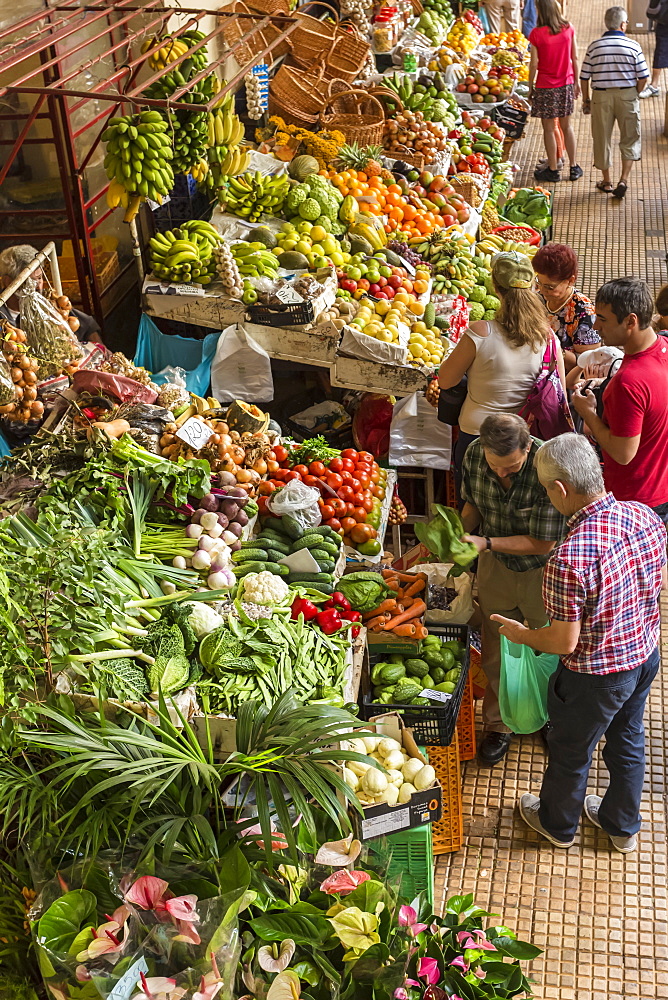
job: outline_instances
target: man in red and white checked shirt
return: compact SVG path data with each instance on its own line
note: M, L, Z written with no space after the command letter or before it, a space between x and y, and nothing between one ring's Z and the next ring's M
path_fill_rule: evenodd
M583 809L588 818L608 834L615 849L623 853L634 851L641 822L639 811L645 769L643 712L650 687L659 667L659 595L666 582L666 530L660 518L643 503L617 501L605 488L597 455L584 437L567 433L549 441L538 450L535 461L539 479L556 509L569 518L567 536L552 552L544 569L543 596L550 625L535 630L495 614L491 617L502 624L501 632L510 640L561 657L548 690L549 729L548 734L549 760L539 797L524 793L519 809L526 823L557 847L571 847ZM607 738L601 754L611 777L604 798L587 794L587 780L594 750L604 734Z

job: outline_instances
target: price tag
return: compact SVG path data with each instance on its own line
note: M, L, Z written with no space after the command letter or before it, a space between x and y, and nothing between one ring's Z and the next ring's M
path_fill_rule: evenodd
M161 205L151 199L147 199L147 203L149 207L153 212L164 206L171 201L171 195L165 195L162 199Z
M410 809L407 807L393 807L389 812L362 820L361 827L363 839L368 839L406 828L410 825Z
M214 432L207 424L195 417L190 417L178 430L175 436L187 443L194 450L199 450L204 447Z
M341 332L331 321L327 321L327 322L319 324L314 328L313 332L327 338L334 338L339 336Z
M424 697L434 701L445 703L452 698L452 694L431 689L423 689L420 694L420 697Z
M304 302L303 297L287 284L278 288L275 294L278 299L285 304L299 304Z
M108 1000L129 1000L135 992L140 983L140 973L147 974L149 970L145 959L142 955L117 982L108 996Z

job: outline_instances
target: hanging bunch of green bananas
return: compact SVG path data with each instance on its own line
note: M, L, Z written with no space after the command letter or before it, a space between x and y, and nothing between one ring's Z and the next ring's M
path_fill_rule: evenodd
M203 32L195 30L188 30L176 39L168 35L161 38L154 36L145 40L141 47L142 54L159 44L161 48L148 58L148 63L151 69L155 71L164 69L169 64L183 55L194 45L206 38ZM206 47L201 47L189 57L197 67L197 73L205 68L208 62Z
M240 275L245 276L259 277L266 276L274 279L280 264L278 258L260 242L252 242L240 241L231 245L230 249Z
M226 176L239 174L247 169L250 158L250 151L241 149L239 145L244 137L244 126L234 111L234 96L228 92L208 115L208 147L207 156L209 169L206 178L206 186L214 192L222 187Z
M174 154L173 167L175 172L188 173L197 171L196 179L201 181L208 171L208 165L206 160L209 130L208 126L209 112L193 108L192 112L181 109L167 111L162 113L172 132ZM164 73L160 79L147 88L146 95L153 99L168 99L178 90L189 85L189 81L199 70L192 59L187 59L180 66ZM220 89L220 84L215 74L210 74L179 97L177 102L198 105L202 105L211 100Z
M200 220L192 220L185 223L178 229L157 234L150 239L150 264L153 275L164 280L186 283L197 283L207 286L217 275L217 260L213 251L221 242L221 237L210 223Z
M275 215L279 213L289 190L289 178L285 175L264 176L259 170L254 173L247 172L239 176L229 176L225 178L225 186L219 192L219 200L225 207L226 211L254 222L260 219L263 214Z
M145 111L138 114L112 118L102 135L102 140L107 143L104 167L110 182L106 200L111 209L121 205L127 210L123 221L130 222L136 215L142 200L148 198L159 203L173 189L174 177L171 161L173 155L170 137L166 134L167 125L158 111Z

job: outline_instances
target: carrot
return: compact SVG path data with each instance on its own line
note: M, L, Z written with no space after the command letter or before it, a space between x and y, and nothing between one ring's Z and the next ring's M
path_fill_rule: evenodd
M413 583L416 579L422 579L426 581L426 574L422 573L417 574L415 573L403 573L398 571L394 571L392 575L394 575L399 581L404 582Z
M398 615L393 617L383 626L383 630L390 631L397 625L399 625L411 619L422 616L426 610L426 604L422 601L418 601Z
M425 639L429 633L427 628L421 624L416 627L415 639Z
M397 600L388 598L381 603L378 607L371 611L363 614L363 620L374 617L381 614L388 613L395 614L404 609L398 605Z
M425 588L426 585L423 579L418 578L408 587L404 589L403 597L412 597L417 594L422 592Z
M368 631L369 631L375 634L379 633L383 630L383 626L384 627L382 623L378 624L377 624L372 627L367 626ZM379 621L380 623L380 618Z
M384 582L388 588L396 592L398 592L400 588L399 581L394 579L386 578Z
M373 630L376 625L383 625L393 617L389 614L382 614L375 617L366 620L364 624L369 629Z
M398 576L397 571L388 568L381 570L381 574L384 579L394 578Z
M401 600L404 596L404 591L403 587L400 586L397 592L397 598Z
M393 633L398 636L407 637L412 637L416 635L417 627L414 623L405 623L398 626L393 629Z

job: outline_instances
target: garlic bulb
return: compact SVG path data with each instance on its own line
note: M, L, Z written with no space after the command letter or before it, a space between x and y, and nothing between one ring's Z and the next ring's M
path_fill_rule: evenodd
M234 298L241 298L243 291L243 282L236 262L229 247L226 243L222 242L213 249L213 253L216 260L217 271L227 295Z

